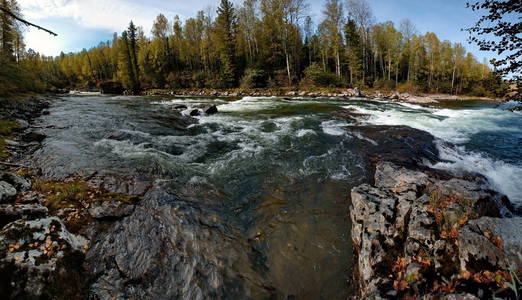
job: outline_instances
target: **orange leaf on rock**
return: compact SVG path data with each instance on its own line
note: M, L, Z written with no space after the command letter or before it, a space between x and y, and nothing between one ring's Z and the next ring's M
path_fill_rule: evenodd
M502 250L503 249L503 245L502 240L500 237L493 237L495 238L491 238L491 242L497 246L498 248Z
M466 280L468 280L471 276L472 275L471 272L470 272L466 270L462 271L459 275L459 278Z

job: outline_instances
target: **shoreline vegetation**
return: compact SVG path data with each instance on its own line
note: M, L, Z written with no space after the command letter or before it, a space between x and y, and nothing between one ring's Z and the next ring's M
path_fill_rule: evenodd
M158 89L180 90L203 89L225 90L230 89L254 89L263 88L271 90L302 88L311 89L359 88L363 90L396 90L403 93L418 94L431 94L472 95L478 97L504 97L510 93L510 81L506 80L486 61L480 60L458 43L441 39L433 32L420 33L411 21L403 20L399 25L389 21L377 22L368 3L363 0L328 0L324 3L322 16L317 23L309 14L307 1L295 0L248 0L236 5L224 0L215 13L202 10L195 16L183 21L177 16L171 19L160 13L154 21L150 34L132 22L122 33L114 33L112 40L101 42L98 46L75 53L63 53L55 57L48 57L24 48L23 37L19 22L5 23L1 44L9 46L0 56L3 67L0 71L0 96L7 96L26 91L38 92L63 89L102 88L108 86L132 94ZM14 0L9 7L14 14L22 13Z

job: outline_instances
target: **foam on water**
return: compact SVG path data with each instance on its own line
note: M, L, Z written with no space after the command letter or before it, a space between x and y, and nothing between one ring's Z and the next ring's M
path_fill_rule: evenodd
M514 202L522 205L522 157L516 163L508 163L481 152L469 151L467 146L471 143L475 143L476 135L487 134L508 133L515 136L522 136L522 122L515 114L500 109L492 108L470 109L440 109L404 103L397 104L389 103L383 106L366 106L362 107L357 105L346 106L345 108L353 108L363 113L371 116L367 122L378 125L404 125L429 132L440 140L452 143L456 146L448 146L444 143L439 143L440 158L448 162L436 164L432 167L443 169L449 169L457 172L462 170L480 173L488 178L493 187L507 195Z
M345 130L341 127L347 126L347 123L335 120L330 120L332 121L326 121L322 122L321 126L324 133L331 135L338 136L344 135L346 134L346 130Z

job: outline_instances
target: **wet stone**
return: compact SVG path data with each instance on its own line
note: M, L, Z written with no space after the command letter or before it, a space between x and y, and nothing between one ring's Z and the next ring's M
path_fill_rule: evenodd
M100 202L96 202L92 204L90 210L89 208L89 213L95 218L99 219L108 218L119 218L124 217L130 215L133 211L135 206L118 201L102 201Z

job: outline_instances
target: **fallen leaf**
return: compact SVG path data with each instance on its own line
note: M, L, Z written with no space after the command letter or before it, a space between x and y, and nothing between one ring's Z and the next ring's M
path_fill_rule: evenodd
M459 275L459 278L466 280L468 280L471 276L472 275L471 272L470 272L466 270L462 271L461 272Z

